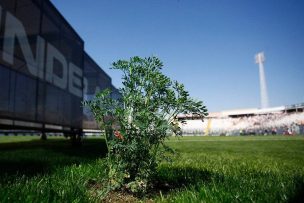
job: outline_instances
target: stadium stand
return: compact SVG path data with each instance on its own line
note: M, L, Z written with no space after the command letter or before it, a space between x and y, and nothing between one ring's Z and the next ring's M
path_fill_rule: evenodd
M286 106L263 109L246 109L227 111L216 113L211 113L203 121L201 118L193 117L192 119L191 115L179 115L178 120L185 119L187 124L180 124L183 135L256 135L282 134L287 135L304 134L304 104L299 104L297 105Z

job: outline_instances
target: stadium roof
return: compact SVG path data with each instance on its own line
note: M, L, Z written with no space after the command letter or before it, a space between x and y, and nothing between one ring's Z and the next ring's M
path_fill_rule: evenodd
M299 109L304 109L304 103L300 103L302 104L298 104L285 106L274 107L261 109L257 108L239 109L222 111L220 112L210 112L208 116L207 117L211 118L228 117L241 116L245 116L261 114L269 114L282 113L286 111L294 110ZM200 118L196 115L188 114L180 114L179 113L178 118L187 118L196 119Z

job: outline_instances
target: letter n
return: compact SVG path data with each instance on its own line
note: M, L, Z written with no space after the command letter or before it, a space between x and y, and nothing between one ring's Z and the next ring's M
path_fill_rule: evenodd
M5 26L4 38L3 47L3 60L12 65L13 65L14 61L14 52L16 40L17 39L19 43L27 65L29 71L33 76L38 76L42 79L44 74L40 74L43 72L44 58L44 54L45 40L37 35L36 60L34 57L31 49L29 43L25 30L21 22L15 17L11 13L7 12Z

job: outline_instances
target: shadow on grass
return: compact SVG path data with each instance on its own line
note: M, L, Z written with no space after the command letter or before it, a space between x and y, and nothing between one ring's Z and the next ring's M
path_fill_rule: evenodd
M70 140L68 139L51 139L46 141L42 140L36 140L24 142L2 143L0 143L0 152L8 151L25 150L29 150L42 149L61 153L67 156L75 156L89 158L99 158L105 156L105 155L107 151L105 141L102 139L86 139L83 141L83 145L79 147L76 147L72 145Z
M303 202L304 198L304 185L303 178L297 178L295 182L297 190L296 188L296 190L293 197L289 198L288 202L291 203Z
M155 177L155 184L154 182L156 192L160 192L161 190L162 194L164 194L170 192L170 191L179 189L191 186L195 186L199 184L200 183L206 183L210 182L212 177L213 179L215 176L218 180L224 178L219 174L215 174L209 171L190 167L172 167L166 166L168 167L160 167L157 177Z
M18 176L32 176L49 172L49 168L48 164L41 161L27 160L29 161L20 161L4 160L0 160L0 177L3 176L11 175Z
M25 142L3 143L0 144L0 178L6 176L31 176L48 173L57 168L75 164L77 165L90 162L106 156L107 150L106 145L103 139L85 139L82 146L78 147L73 147L70 140L64 139L51 139L46 141L36 140Z

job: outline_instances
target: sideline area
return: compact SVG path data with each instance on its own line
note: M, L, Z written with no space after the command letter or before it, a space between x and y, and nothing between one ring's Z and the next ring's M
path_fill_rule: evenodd
M188 136L176 137L172 137L166 142L181 142L179 141L188 142L203 142L210 141L214 142L223 141L265 141L274 140L272 141L281 140L303 140L304 142L304 135L287 136L283 135L270 136L270 135L265 136L261 135L261 136L254 135L250 136Z

